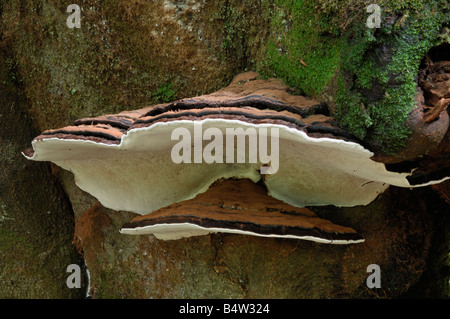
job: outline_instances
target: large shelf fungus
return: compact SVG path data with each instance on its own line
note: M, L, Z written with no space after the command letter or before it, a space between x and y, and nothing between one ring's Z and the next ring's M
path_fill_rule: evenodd
M237 76L228 87L211 94L118 114L78 120L72 126L44 132L33 140L32 148L23 152L28 159L39 161L50 161L74 173L76 182L80 188L96 197L105 207L132 212L146 216L131 223L136 226L155 221L152 216L158 216L170 210L172 225L147 224L147 233L150 229L161 238L175 238L197 233L198 227L206 227L198 221L211 220L209 230L234 232L244 224L260 225L252 214L252 207L258 202L249 202L249 209L235 211L235 227L230 227L230 221L224 222L222 213L212 214L196 209L197 215L193 217L173 210L174 204L191 200L206 192L214 182L223 179L250 179L253 183L262 182L270 197L293 207L325 205L346 206L366 205L371 202L390 185L402 187L416 187L438 183L449 177L428 173L429 179L414 184L409 180L414 174L414 168L403 172L389 171L383 163L372 160L374 154L344 130L338 127L328 114L326 106L312 99L289 94L289 89L278 80L260 80L257 74L250 72ZM306 236L282 232L282 222L275 222L278 237L310 238ZM267 218L282 221L272 212L267 212ZM240 232L264 235L253 230ZM301 217L296 216L299 224L293 224L301 228ZM342 243L353 243L344 236ZM332 238L317 240L339 242ZM125 227L123 232L137 232ZM182 226L184 221L190 226Z

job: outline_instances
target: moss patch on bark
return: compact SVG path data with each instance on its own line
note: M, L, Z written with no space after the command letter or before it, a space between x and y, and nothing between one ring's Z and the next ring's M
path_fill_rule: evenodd
M271 20L272 33L267 48L267 58L258 64L264 74L283 78L291 86L308 95L327 101L340 124L375 150L391 153L399 150L405 143L410 133L405 122L409 112L414 108L419 66L429 49L446 40L441 35L450 18L448 9L442 1L412 1L408 2L388 1L379 2L381 17L380 28L369 28L366 23L370 15L366 10L371 1L320 1L316 3L304 1L277 0L275 4L274 15Z
M74 224L69 201L46 163L31 163L22 156L21 151L28 146L30 141L36 133L29 118L24 111L27 102L22 95L19 78L12 67L10 51L0 43L0 124L2 128L0 132L0 249L0 298L82 298L85 290L81 289L69 289L66 284L66 279L70 274L65 271L70 264L82 264L82 260L71 243Z

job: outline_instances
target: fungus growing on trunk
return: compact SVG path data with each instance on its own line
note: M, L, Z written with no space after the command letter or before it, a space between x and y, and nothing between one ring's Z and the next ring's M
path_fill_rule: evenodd
M261 80L256 73L250 72L239 76L227 87L212 94L186 99L129 112L78 120L72 126L44 132L33 140L31 149L24 151L24 155L31 160L50 161L74 173L77 186L99 199L104 206L112 209L129 211L142 215L153 213L157 216L161 215L173 221L171 226L148 224L146 230L152 229L162 238L176 238L175 229L188 234L191 228L206 227L199 221L212 220L207 226L224 232L225 223L223 214L196 210L197 215L189 216L173 210L175 203L192 204L191 200L206 192L215 181L223 179L249 179L254 183L263 182L269 196L296 208L321 205L350 206L365 205L371 202L390 185L408 187L435 184L449 177L425 172L427 178L416 183L408 181L416 167L401 168L401 172L387 170L384 164L370 159L375 155L363 147L360 142L335 124L325 105L304 97L288 94L289 89L278 80ZM236 232L240 224L263 226L252 218L252 205L258 206L258 202L251 202L246 210L237 211L235 227L226 227L231 232ZM157 220L147 216L130 223L136 225ZM283 225L278 223L274 232L289 237L291 233L284 234ZM295 227L302 227L301 216L299 220ZM189 226L180 227L184 219ZM343 243L352 242L344 236ZM126 227L122 232L133 232ZM275 216L269 209L268 215ZM209 191L222 197L220 193Z

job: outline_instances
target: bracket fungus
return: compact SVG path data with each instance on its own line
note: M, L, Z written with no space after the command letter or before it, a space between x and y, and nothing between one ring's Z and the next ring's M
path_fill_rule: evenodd
M388 169L384 163L372 159L375 154L363 146L360 141L338 126L328 113L327 106L312 99L290 94L289 88L276 79L261 80L255 72L249 72L237 76L229 86L212 94L185 99L128 112L78 120L71 126L44 132L32 141L32 148L23 152L28 159L38 161L50 161L74 174L76 183L80 188L96 197L105 207L142 214L123 227L122 232L129 234L151 233L162 239L172 239L214 232L229 232L255 235L305 239L327 243L354 243L364 241L353 229L335 225L318 217L306 207L322 205L348 206L367 205L391 185L402 187L419 187L438 183L450 177L421 172L426 178L413 179L415 167ZM241 209L225 208L237 204ZM249 179L254 184L254 188L248 186ZM240 186L234 182L240 179Z
M354 229L337 225L327 220L320 218L313 212L307 208L298 208L267 195L264 186L254 183L248 179L228 180L215 181L208 190L192 199L173 204L146 215L136 217L129 223L123 225L121 232L125 234L152 234L161 239L176 239L198 235L203 235L213 232L220 232L244 234L267 237L277 237L310 240L323 243L343 244L358 243L364 240Z

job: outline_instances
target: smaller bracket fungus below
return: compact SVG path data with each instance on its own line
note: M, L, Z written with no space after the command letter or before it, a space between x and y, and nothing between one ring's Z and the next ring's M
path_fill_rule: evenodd
M74 174L76 183L80 188L94 196L106 207L116 210L129 211L142 215L123 227L122 233L153 233L160 238L168 239L214 231L241 233L255 235L307 239L331 243L353 243L363 241L352 229L335 225L319 218L305 207L324 205L345 206L367 205L391 185L402 187L417 187L439 183L450 177L428 171L422 166L419 179L413 179L416 167L395 167L395 171L388 170L384 163L372 160L374 153L367 149L355 138L337 125L324 104L302 96L290 95L289 88L276 79L262 80L253 71L237 76L229 86L211 94L116 114L77 120L72 126L45 131L31 142L33 147L22 152L29 160L50 161ZM240 186L233 183L214 184L217 180L247 180ZM249 181L263 185L262 189L248 187ZM173 158L174 153L183 155L181 160ZM236 203L243 209L229 209ZM265 208L259 204L268 202Z
M320 218L309 209L295 207L267 195L266 188L247 179L236 180L230 179L215 181L207 191L198 195L192 199L173 204L146 215L136 217L129 223L122 226L121 233L128 234L152 234L161 239L168 240L200 235L216 232L234 233L248 235L300 239L313 241L321 243L342 244L360 243L365 240L353 229L337 225L327 220Z

